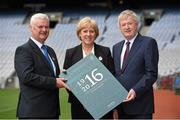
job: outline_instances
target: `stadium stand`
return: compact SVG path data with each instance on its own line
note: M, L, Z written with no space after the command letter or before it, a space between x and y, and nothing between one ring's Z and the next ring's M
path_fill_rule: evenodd
M56 25L52 28L51 33L47 41L47 44L53 47L56 51L61 69L63 65L65 52L67 48L70 48L80 43L76 35L76 24L82 17L89 16L96 20L98 24L100 30L100 34L96 41L99 44L107 46L111 48L116 43L123 39L123 37L120 33L118 29L117 20L118 15L122 9L99 9L88 9L84 10L78 9L77 10L73 9L68 9L60 10L59 13L56 11L54 15L52 11L47 13L51 16L55 16L56 14L60 14ZM180 9L164 9L162 16L155 20L149 25L148 29L144 33L145 35L154 37L157 41L159 48L160 55L159 66L159 80L164 77L169 76L177 77L180 72L180 59L177 54L180 50ZM0 66L1 70L0 79L0 84L1 88L4 88L9 78L13 78L15 73L13 60L16 47L22 44L29 39L28 25L29 17L32 13L30 13L23 11L14 12L0 12L0 26L4 29L1 29L0 34L0 43L2 47L0 52L1 56ZM142 18L142 11L137 11ZM142 30L144 24L142 23L140 27Z
M14 53L17 46L21 45L23 43L27 40L29 35L27 25L25 24L23 24L23 22L25 18L27 13L25 12L21 12L18 11L14 12L0 12L0 25L2 29L0 31L0 43L1 47L0 54L1 55L0 60L0 81L0 87L3 88L5 87L6 81L7 80L13 76L15 71L14 69L14 65L13 61L14 57Z
M19 87L18 80L14 68L14 53L16 48L27 41L30 35L28 29L28 24L30 16L35 12L43 12L49 15L52 23L50 35L47 41L47 44L53 47L56 53L61 69L62 69L66 49L70 48L80 43L80 42L76 35L76 24L82 17L89 16L96 20L100 29L100 34L96 41L99 44L107 46L112 49L112 46L123 39L123 37L120 33L117 23L117 18L120 12L125 9L133 9L140 15L141 21L140 32L144 35L150 36L156 39L159 47L159 71L157 83L153 86L158 90L154 90L155 98L155 114L153 115L153 119L180 119L180 106L179 102L180 98L180 59L179 55L180 49L180 10L179 6L180 1L176 0L167 0L162 2L162 0L139 0L135 1L129 0L74 0L76 1L68 0L0 0L0 71L0 88ZM6 97L1 94L1 102L4 98L7 101ZM12 99L8 104L9 105L16 100ZM156 17L156 12L160 14ZM1 113L2 115L3 108L1 108ZM5 108L6 111L10 108ZM148 16L144 17L146 13ZM10 115L4 114L8 117ZM171 3L174 3L173 7ZM99 4L101 6L95 6Z
M173 87L174 80L178 75L180 72L180 59L178 55L178 53L180 50L180 34L179 36L180 28L180 10L178 9L165 9L164 12L163 16L161 17L159 21L154 21L150 27L146 35L154 37L157 41L159 48L159 52L160 56L159 61L159 78L158 83L160 83L159 86L160 88L167 89L172 89ZM174 79L170 79L173 78L175 78Z

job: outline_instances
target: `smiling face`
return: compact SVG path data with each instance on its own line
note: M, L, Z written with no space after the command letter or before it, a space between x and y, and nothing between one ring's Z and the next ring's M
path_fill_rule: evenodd
M121 18L119 23L120 29L125 38L128 40L132 39L132 38L136 35L138 27L138 23L132 18L134 17L129 16L127 17L125 17Z
M30 29L32 37L38 41L42 43L44 43L44 42L47 38L49 34L49 21L46 19L45 19L38 18L34 20L30 26Z
M86 27L82 29L81 30L79 34L80 39L82 40L82 44L85 45L93 45L96 38L96 34L94 29L91 27Z
M128 40L132 39L137 33L138 31L138 26L139 22L138 17L133 11L129 10L124 10L126 11L121 12L118 18L118 22L120 30L125 38Z
M88 46L86 45L90 46L93 46L94 42L99 34L99 30L97 25L95 21L96 20L94 20L89 17L84 17L86 18L81 19L78 24L77 27L77 35L82 42L83 46Z

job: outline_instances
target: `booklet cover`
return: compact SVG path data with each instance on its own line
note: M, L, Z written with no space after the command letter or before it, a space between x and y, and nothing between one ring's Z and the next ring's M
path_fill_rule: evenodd
M126 97L128 93L126 90L118 81L108 70L97 58L95 55L91 54L86 57L75 64L68 69L67 69L66 73L62 73L61 72L60 77L67 79L67 83L71 90L71 91L78 99L87 110L95 119L99 119L105 115L107 113L112 110L123 101Z

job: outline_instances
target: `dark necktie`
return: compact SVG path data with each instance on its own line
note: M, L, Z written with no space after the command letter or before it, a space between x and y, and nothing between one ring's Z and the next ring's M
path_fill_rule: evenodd
M53 67L52 63L48 54L48 51L47 46L43 45L42 45L42 47L41 47L44 53L44 55L46 58L51 67L53 68Z
M128 57L129 51L130 42L128 42L130 41L126 42L126 48L123 59L123 65L121 66L124 66L125 62L126 61Z

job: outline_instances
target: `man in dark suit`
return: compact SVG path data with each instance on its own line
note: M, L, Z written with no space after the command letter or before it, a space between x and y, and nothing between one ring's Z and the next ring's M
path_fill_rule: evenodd
M68 86L63 82L64 78L58 78L60 71L56 55L53 49L45 44L45 42L49 34L49 19L47 15L41 13L37 13L31 17L30 24L31 37L28 42L17 48L15 54L15 69L17 73L19 80L20 88L20 92L18 105L17 112L17 117L21 119L42 119L49 118L58 119L60 114L59 103L59 89L57 88L61 88L63 87L68 88Z
M94 42L99 34L99 30L97 25L95 21L89 17L85 17L80 20L77 26L77 35L80 40L81 40L81 44L74 47L66 50L66 52L64 64L64 69L67 69L91 53L95 55L107 68L110 72L114 73L114 66L113 61L110 50L108 47L103 46L99 45ZM68 91L69 95L68 102L70 102L71 103L71 107L72 119L93 119L93 118L90 114L83 106L78 100L72 93L73 92ZM103 119L112 119L113 117L112 112L110 112L104 116Z
M137 16L133 11L129 10L126 10L119 14L118 20L119 26L122 33L125 39L125 40L122 41L118 43L113 46L113 55L115 67L115 76L119 81L126 89L129 92L125 101L117 107L117 111L119 115L119 118L128 119L132 119L130 118L137 119L152 119L152 114L154 111L154 102L153 89L153 85L157 78L158 74L158 62L159 56L157 44L155 40L153 38L140 35L138 32L139 21Z

